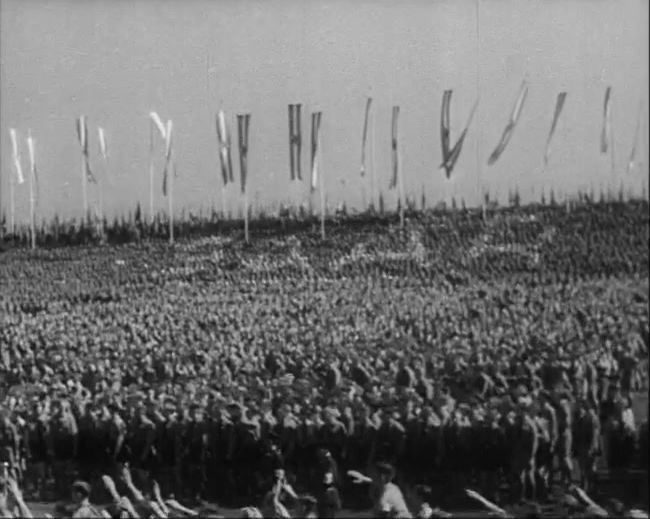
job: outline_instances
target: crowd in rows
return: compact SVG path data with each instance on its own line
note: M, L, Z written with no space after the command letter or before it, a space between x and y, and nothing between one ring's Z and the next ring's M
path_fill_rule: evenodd
M165 494L181 499L206 499L236 505L263 497L281 469L298 492L321 492L324 479L337 488L348 506L369 507L368 496L355 490L345 472L352 470L373 474L378 462L391 464L402 485L431 487L431 499L445 507L458 490L471 485L493 500L550 499L554 482L578 482L589 492L599 464L614 473L647 463L647 419L634 413L634 395L648 390L648 203L614 203L579 207L569 212L559 207L523 208L491 214L487 221L466 211L409 218L403 230L386 221L338 223L323 242L310 231L266 237L246 246L229 236L181 241L173 247L154 241L128 245L11 252L0 258L0 375L4 392L0 430L0 454L30 493L45 494L50 473L60 497L76 477L96 483L102 475L117 476L128 463L138 486L150 488L154 479Z

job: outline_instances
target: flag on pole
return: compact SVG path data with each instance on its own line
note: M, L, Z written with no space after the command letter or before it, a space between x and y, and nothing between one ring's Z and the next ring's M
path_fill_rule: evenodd
M237 115L238 131L238 138L240 161L240 173L241 191L243 195L246 191L247 171L247 160L249 137L250 114L245 114L243 115Z
M611 127L611 110L610 106L611 94L611 86L608 86L606 89L604 101L603 112L603 121L601 135L601 139L600 148L601 154L607 153L609 147Z
M160 134L162 139L165 140L166 138L166 130L165 126L160 117L156 112L152 111L149 115L158 130Z
M34 141L31 135L31 132L28 133L27 142L28 151L30 162L30 172L31 178L34 183L36 190L36 197L38 197L38 180L37 169L35 159L35 150Z
M524 102L528 91L528 85L524 81L520 88L519 94L509 120L498 144L490 156L488 161L488 165L493 165L499 158L505 149L508 143L511 138L522 111Z
M556 129L559 118L564 106L567 93L565 92L560 92L557 97L555 109L551 127L548 135L545 148L544 159L544 166L546 166L548 162L550 150L550 145L554 134Z
M171 164L172 158L172 120L167 120L167 126L165 130L165 144L166 148L165 155L165 166L163 174L163 186L162 188L164 196L167 196L167 183L169 168Z
M301 170L301 151L302 147L301 128L301 104L291 104L289 107L289 132L290 154L290 177L292 181L297 179L302 181Z
M440 168L445 169L446 178L449 179L461 152L463 144L478 105L478 98L470 113L468 120L457 141L451 150L449 149L450 141L450 106L452 94L452 90L446 90L443 95L443 101L441 117L441 140L443 159Z
M107 160L108 158L107 143L104 129L102 127L98 127L98 140L99 144L100 152L104 160Z
M450 148L450 105L452 93L452 90L444 90L441 111L441 121L440 125L441 143L443 159L443 165L447 162L449 156Z
M372 104L372 98L368 96L366 104L363 129L362 138L361 163L360 176L365 176L365 165L366 155L367 139L369 127L370 112Z
M18 184L23 184L25 180L23 175L21 163L21 159L18 144L17 134L16 129L10 128L10 135L12 146L12 158L14 165Z
M225 187L230 182L234 182L234 175L232 166L231 147L230 135L228 129L225 114L223 110L219 110L217 117L217 131L219 143L221 169L223 182Z
M636 151L638 142L641 123L642 105L640 103L637 119L633 140L633 144L628 163L627 169L627 173L630 173L635 166L636 156Z
M97 182L92 172L90 167L89 148L89 144L87 122L86 116L80 116L76 122L76 128L84 159L86 175L88 180L93 183L97 183Z
M399 160L398 147L398 121L400 108L397 106L393 106L392 111L391 138L392 168L392 177L389 185L389 189L392 189L396 187L398 182Z
M318 179L318 165L320 141L320 129L322 114L322 112L316 112L312 114L311 123L311 190L312 192L316 190Z

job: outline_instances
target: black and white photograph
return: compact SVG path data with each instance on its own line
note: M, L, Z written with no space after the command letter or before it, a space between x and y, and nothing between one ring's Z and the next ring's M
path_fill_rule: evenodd
M649 0L0 0L0 517L15 518L481 518L648 518L648 414L650 331L650 217L649 208L650 4Z

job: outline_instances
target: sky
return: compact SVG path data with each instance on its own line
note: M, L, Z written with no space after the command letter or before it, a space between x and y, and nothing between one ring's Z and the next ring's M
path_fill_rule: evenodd
M178 175L174 183L174 211L197 211L223 207L236 212L242 202L238 185L222 191L215 123L217 110L224 109L235 138L237 113L251 113L248 198L254 209L275 207L279 203L319 203L318 192L310 196L309 181L290 183L287 104L303 104L303 143L309 143L309 113L322 110L322 163L327 203L361 207L381 191L389 208L396 204L397 191L388 189L391 172L390 141L391 106L400 105L399 137L405 193L419 201L423 191L430 206L454 196L475 204L482 189L505 202L509 189L517 188L525 201L553 188L556 194L620 185L639 193L648 180L648 0L41 0L0 0L0 163L2 211L9 211L12 165L9 127L20 132L23 169L28 170L28 156L24 138L29 130L34 137L39 178L37 210L39 217L73 217L82 214L82 160L74 119L83 113L89 120L91 163L101 186L88 185L90 207L102 205L109 215L124 213L140 201L147 212L149 205L149 111L154 110L174 123L174 151ZM450 183L441 171L440 108L444 89L452 89L451 122L452 142L457 138L478 96L478 109ZM487 160L500 138L523 80L530 88L518 126L498 163L488 167ZM366 96L374 97L368 175L360 177L361 137ZM613 155L599 153L604 93L612 85ZM567 90L567 100L555 134L548 168L543 168L544 145L551 123L556 95ZM158 140L155 152L155 210L167 210L167 201L162 194L163 144ZM15 215L18 222L28 219L29 190L26 184L14 188ZM110 156L108 164L102 163L97 142L97 125L106 129ZM641 122L636 169L626 174L637 121ZM302 172L308 172L309 146L302 151ZM232 160L238 177L238 153Z

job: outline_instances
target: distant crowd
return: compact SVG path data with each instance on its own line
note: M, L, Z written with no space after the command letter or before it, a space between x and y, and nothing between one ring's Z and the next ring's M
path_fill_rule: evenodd
M307 494L328 505L318 517L332 516L342 506L365 509L383 501L358 488L361 481L394 483L445 509L462 488L475 488L491 503L552 500L555 485L591 493L599 465L614 474L633 469L648 470L648 418L634 413L634 396L648 391L648 203L585 204L568 211L563 207L541 206L492 212L486 219L463 210L410 215L403 230L388 218L342 219L329 227L325 242L311 226L298 232L268 230L248 246L231 236L183 239L172 248L162 241L146 240L117 247L101 246L9 251L0 256L0 381L3 393L0 414L0 457L28 496L45 499L66 497L76 479L107 497L107 478L123 481L126 467L133 487L170 496L187 504L208 501L234 506L271 499L281 503L285 486L299 498Z

